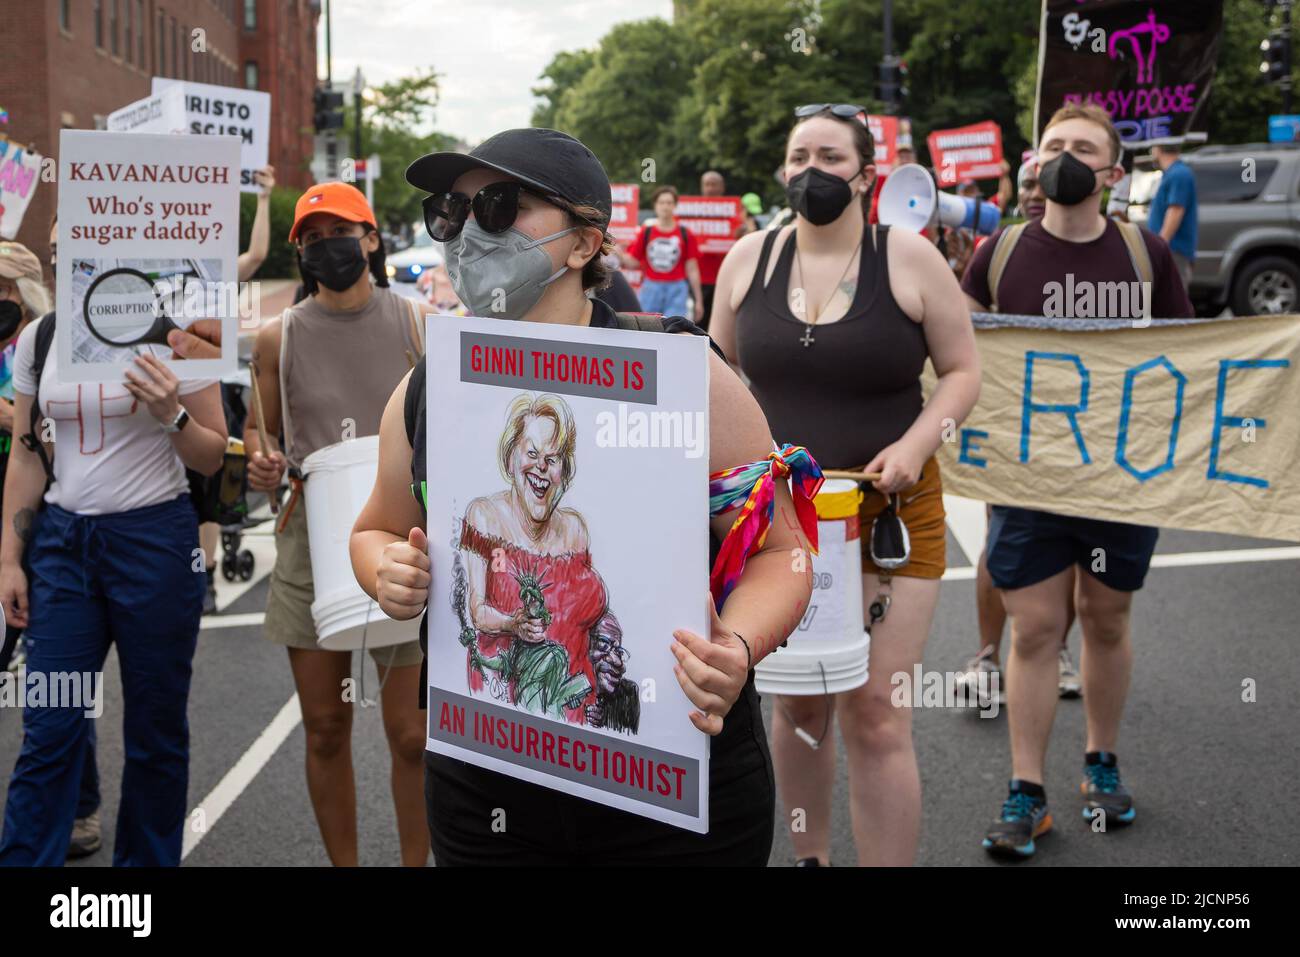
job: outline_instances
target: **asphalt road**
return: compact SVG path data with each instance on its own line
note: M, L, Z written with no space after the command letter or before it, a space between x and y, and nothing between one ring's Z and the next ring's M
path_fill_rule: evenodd
M1153 569L1133 611L1135 670L1119 753L1140 814L1133 827L1094 835L1077 812L1083 741L1083 703L1064 700L1058 710L1046 781L1058 825L1029 866L1074 865L1300 864L1300 827L1291 808L1300 749L1293 692L1299 685L1300 560L1219 563L1211 555L1193 559L1201 564ZM258 623L234 627L205 627L198 646L190 706L192 749L189 806L200 806L250 750L267 752L266 763L239 788L222 790L233 800L185 859L185 865L327 865L304 785L304 733L297 722L279 745L253 746L294 694L286 653L262 638ZM982 720L975 712L935 708L915 714L915 737L923 781L924 814L918 863L933 865L989 865L979 841L1004 796L1009 759L1005 716ZM394 865L399 858L388 784L388 756L377 708L356 708L353 739L358 795L360 858L362 865ZM972 580L946 580L924 661L926 669L955 670L976 649ZM110 864L122 764L121 699L115 654L106 665L107 703L98 728L105 848L77 867ZM1159 555L1277 547L1280 543L1168 530L1161 536ZM841 751L834 803L832 860L853 862L844 757ZM20 714L0 709L0 800L20 744ZM257 613L264 608L266 581L262 579L232 602L224 583L222 618ZM783 812L778 812L772 865L787 865L793 860ZM949 568L969 566L970 561L949 532ZM269 541L251 536L259 550L258 575L269 571ZM1255 703L1242 702L1242 681L1250 677L1258 684ZM367 692L373 695L378 680L367 658Z

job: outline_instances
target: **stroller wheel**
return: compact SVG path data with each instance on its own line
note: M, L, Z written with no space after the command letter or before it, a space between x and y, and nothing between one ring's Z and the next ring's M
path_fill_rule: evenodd
M250 580L253 574L255 563L255 558L250 550L244 549L239 552L238 559L238 576L241 581L246 581Z
M222 577L228 582L235 582L237 575L237 569L234 561L229 555L222 557L221 566Z

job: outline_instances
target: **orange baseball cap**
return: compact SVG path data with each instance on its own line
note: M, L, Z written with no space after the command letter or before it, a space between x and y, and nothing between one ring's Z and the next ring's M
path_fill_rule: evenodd
M365 223L377 228L373 212L363 193L355 187L343 182L333 181L312 185L298 200L295 207L295 219L288 238L290 242L295 241L301 224L307 217L317 213L329 213L354 222Z

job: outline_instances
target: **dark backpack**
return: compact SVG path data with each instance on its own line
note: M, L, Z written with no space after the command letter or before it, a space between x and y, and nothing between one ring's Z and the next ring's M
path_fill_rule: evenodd
M39 457L46 477L46 491L52 483L54 478L53 462L43 443L37 436L42 418L39 402L39 388L43 372L55 334L54 312L37 319L32 367L32 374L34 383L28 432L20 437L20 442ZM220 493L225 465L211 477L190 469L185 470L190 489L190 494L200 522L221 521L227 518L220 506Z

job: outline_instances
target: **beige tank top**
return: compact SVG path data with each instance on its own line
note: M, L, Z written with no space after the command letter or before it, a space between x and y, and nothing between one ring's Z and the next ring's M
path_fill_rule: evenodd
M423 351L423 320L415 303L383 288L374 287L367 303L357 311L336 311L325 308L313 297L287 308L281 317L280 383L286 458L291 465L300 468L306 457L319 449L345 440L378 434L383 410L398 383Z

